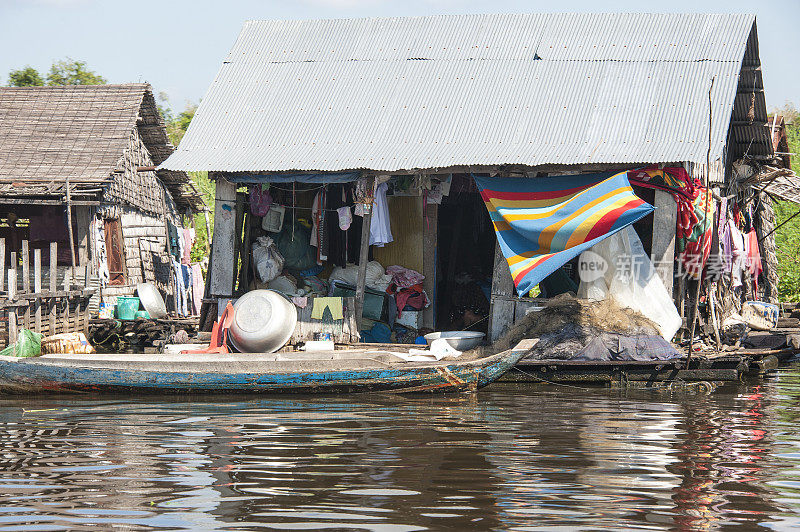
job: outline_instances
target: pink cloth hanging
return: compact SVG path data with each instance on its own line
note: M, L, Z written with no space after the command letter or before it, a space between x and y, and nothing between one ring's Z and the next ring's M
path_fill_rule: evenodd
M191 265L191 251L195 238L195 230L192 228L183 229L183 237L184 241L183 254L181 258L181 263L184 265Z
M191 263L192 277L192 309L194 315L199 315L203 297L204 295L204 280L200 263Z

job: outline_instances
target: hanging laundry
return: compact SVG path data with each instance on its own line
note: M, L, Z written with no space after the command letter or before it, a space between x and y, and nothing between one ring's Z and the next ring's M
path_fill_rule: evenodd
M176 286L175 301L176 299L177 312L180 316L184 316L188 315L187 294L185 280L182 267L180 263L173 259L172 261L173 269L173 273L175 277Z
M625 172L616 174L602 173L535 178L496 178L473 176L485 203L494 227L500 248L507 261L518 295L524 295L559 268L593 245L651 213L653 208L634 194Z
M312 319L322 320L325 309L329 310L333 320L339 320L343 319L343 305L341 297L322 297L318 298L314 298L311 316Z
M752 278L754 284L755 294L758 294L758 276L762 273L763 269L759 247L758 238L755 229L751 229L748 233L746 242L747 254L747 271Z
M728 222L730 238L731 238L731 272L732 286L735 288L742 286L742 273L747 270L746 263L745 240L733 219L729 219Z
M351 209L348 205L337 209L337 213L339 218L339 228L344 231L348 230L352 222L352 214Z
M361 227L362 219L353 220L348 198L351 185L333 184L328 186L328 193L326 197L326 207L331 215L327 219L328 250L327 255L328 261L340 267L345 267L349 263L357 263L360 246Z
M720 221L720 234L719 239L720 245L722 273L730 273L732 268L733 260L733 245L730 226L727 220L723 221Z
M324 188L315 196L312 206L312 224L310 240L310 245L317 248L316 257L317 264L322 264L323 261L327 260L328 248L328 236L326 224L326 192Z
M273 202L271 195L268 189L263 188L261 185L254 185L250 191L250 210L253 215L261 217L265 216L270 209Z
M372 218L370 228L370 237L369 244L381 247L393 241L391 230L388 206L386 195L388 187L387 183L382 183L376 187L374 201L372 207Z
M204 285L201 264L199 263L191 263L192 277L192 284L191 288L192 292L192 310L194 315L199 315L204 295Z
M714 203L712 195L696 178L691 178L683 167L670 167L660 168L652 166L643 169L628 171L628 179L635 185L667 191L673 195L677 204L676 246L681 262L690 278L699 280L711 251L713 233Z
M168 245L169 253L176 259L180 259L181 255L180 250L179 235L178 228L171 221L167 221L168 233Z
M187 265L191 264L191 250L193 246L195 239L195 228L187 228L182 230L184 243L183 252L181 256L181 262L183 265Z
M100 284L103 288L107 285L110 280L110 273L108 268L106 247L105 238L104 222L95 216L90 223L90 233L93 239L93 249L95 250L97 263L97 273Z

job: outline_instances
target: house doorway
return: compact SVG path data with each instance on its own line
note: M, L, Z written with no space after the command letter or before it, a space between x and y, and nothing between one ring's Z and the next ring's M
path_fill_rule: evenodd
M435 323L437 330L469 330L486 332L488 327L488 317L496 238L488 213L473 179L467 175L454 174L449 195L444 197L438 209L436 294Z

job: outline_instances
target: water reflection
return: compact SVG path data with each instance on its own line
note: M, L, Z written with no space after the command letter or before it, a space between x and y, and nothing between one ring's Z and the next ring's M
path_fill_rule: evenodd
M711 396L653 394L559 388L496 386L476 395L408 398L376 395L357 398L143 398L127 400L91 397L36 399L4 398L0 404L0 530L158 529L163 530L345 529L391 531L434 529L508 530L641 529L704 530L789 528L799 525L800 490L797 422L800 415L800 377L792 370L760 385L728 389Z

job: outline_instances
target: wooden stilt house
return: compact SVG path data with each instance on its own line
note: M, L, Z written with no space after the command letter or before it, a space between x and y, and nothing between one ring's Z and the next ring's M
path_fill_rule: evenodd
M106 303L113 304L117 296L132 295L138 282L155 282L167 297L173 296L170 234L183 227L183 217L204 208L200 196L185 172L155 170L173 151L149 84L122 85L0 88L0 274L1 306L18 311L22 325L46 334L81 329L86 325L90 300L95 312L101 295ZM9 286L10 279L15 271L18 286ZM100 241L105 249L97 249Z
M209 297L226 300L251 289L237 268L251 269L248 253L253 239L262 234L260 217L248 225L246 190L273 188L291 216L314 208L320 188L338 197L341 182L389 182L388 214L394 241L374 246L375 215L363 217L356 309L359 319L364 312L365 260L370 255L385 266L395 265L421 272L430 303L411 327L445 329L459 325L453 316L473 303L461 301L467 275L486 293L484 325L494 339L540 301L516 290L508 262L493 236L503 228L488 216L473 178L524 179L674 167L731 201L768 208L769 201L757 201L770 190L736 178L733 168L736 161L762 167L774 159L765 105L755 16L744 14L527 14L438 16L414 18L247 22L210 88L178 150L160 167L171 171L207 170L217 183L216 212ZM688 321L695 290L681 281L676 240L679 209L673 192L634 187L637 195L657 208L634 226L659 276ZM769 242L771 218L766 212L763 223L752 222ZM760 287L773 294L775 278L770 273ZM539 253L534 242L530 255L517 257L521 264Z

